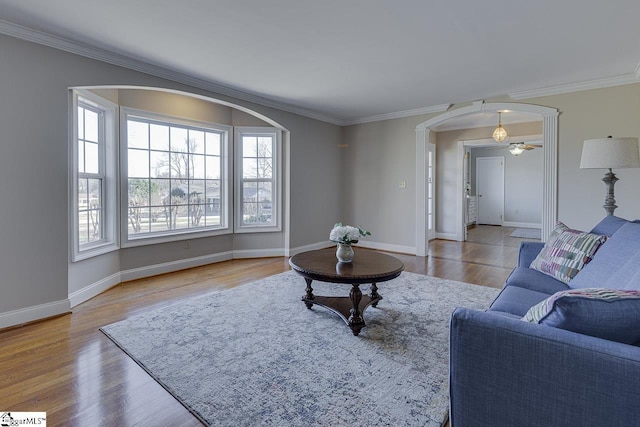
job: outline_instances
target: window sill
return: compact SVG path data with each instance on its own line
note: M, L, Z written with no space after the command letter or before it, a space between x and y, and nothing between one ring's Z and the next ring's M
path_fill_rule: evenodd
M129 238L128 236L124 236L122 240L122 248L136 247L157 244L158 244L195 239L232 234L232 232L228 227L223 229L201 231L183 231L172 233L163 233Z
M115 242L103 242L105 243L98 244L76 252L72 254L72 262L78 262L108 253L116 251L120 248Z

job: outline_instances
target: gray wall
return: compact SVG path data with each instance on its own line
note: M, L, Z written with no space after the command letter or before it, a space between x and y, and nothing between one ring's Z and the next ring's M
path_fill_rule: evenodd
M249 108L274 120L290 131L290 168L291 196L289 233L291 248L326 241L329 228L339 218L339 159L340 127L282 111L231 98L36 44L0 35L0 130L0 272L0 315L66 300L69 294L119 271L233 249L281 249L284 244L284 233L252 239L245 235L234 241L228 236L193 240L189 251L180 243L131 248L77 263L69 263L69 210L68 201L69 179L68 128L69 88L78 86L127 85L175 89L227 101ZM231 111L231 121L240 124L254 123L254 119L245 113ZM197 107L189 115L202 113ZM175 104L169 103L164 106L173 109Z
M415 247L415 201L416 147L415 126L439 114L425 115L350 126L345 129L343 142L349 144L353 161L347 171L345 192L343 196L344 212L348 213L348 220L368 226L373 223L376 230L386 226L385 230L371 237L380 243ZM557 108L559 112L558 159L558 218L571 227L588 230L606 214L602 207L606 190L601 180L605 170L581 170L579 166L582 144L585 139L606 137L607 135L640 137L640 84L626 85L523 100L519 102ZM455 234L457 151L451 143L445 141L441 134L459 132L452 140L464 140L490 137L492 128L486 128L487 134L478 137L477 132L455 131L438 133L436 144L437 165L436 228L439 233ZM640 169L623 169L615 171L620 179L616 185L617 215L627 218L640 218L640 199L637 195L637 186L640 182ZM387 177L407 176L407 187L405 192L389 187L388 191L381 191L380 167ZM513 102L509 98L486 99L486 102ZM538 131L526 131L520 135L542 134L538 125ZM388 178L383 184L387 185L392 181ZM456 109L469 104L459 104Z
M71 292L119 271L234 249L270 249L283 243L286 235L252 239L248 236L223 236L213 239L196 239L188 252L180 243L127 249L79 263L69 263L69 219L68 88L78 86L115 85L135 85L176 89L236 103L269 117L290 131L291 141L288 162L290 195L289 245L295 249L327 241L329 229L337 221L359 224L373 232L370 241L391 247L415 247L416 125L437 115L424 115L350 126L344 128L279 110L250 103L6 36L0 36L0 197L0 317L12 311L66 300ZM640 136L640 83L521 101L560 109L559 134L558 215L568 226L587 229L604 216L602 170L579 170L579 161L583 140L608 136ZM449 156L449 146L437 137L437 230L448 233L455 206L450 198L455 186L456 159ZM620 181L616 184L617 214L629 218L640 217L640 200L637 196L640 169L616 170ZM232 111L232 122L240 124L254 119ZM349 144L347 148L338 148L341 143Z
M541 225L542 214L543 178L543 149L535 149L526 151L518 156L514 156L506 149L474 148L470 150L471 194L476 195L476 159L480 157L487 157L502 156L505 160L505 167L504 222L516 222Z

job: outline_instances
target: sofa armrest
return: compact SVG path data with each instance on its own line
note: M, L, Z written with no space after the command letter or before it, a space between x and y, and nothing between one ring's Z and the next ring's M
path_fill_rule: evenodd
M537 426L573 426L636 425L640 416L640 348L534 324L488 312L459 308L452 314L450 336L450 418L452 427Z
M542 249L544 247L544 243L538 242L522 241L519 250L518 267L528 267Z

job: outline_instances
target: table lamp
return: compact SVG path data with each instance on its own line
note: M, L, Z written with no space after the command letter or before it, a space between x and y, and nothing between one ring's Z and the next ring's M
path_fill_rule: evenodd
M609 138L584 140L580 168L588 168L609 169L603 179L607 187L604 208L608 215L612 215L616 208L614 194L614 186L618 179L611 169L624 168L640 168L639 143L638 138L626 137L616 138L608 137Z

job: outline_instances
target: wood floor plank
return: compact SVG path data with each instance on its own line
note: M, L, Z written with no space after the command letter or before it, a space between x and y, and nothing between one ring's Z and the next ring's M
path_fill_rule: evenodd
M123 283L74 308L71 314L0 331L0 411L46 411L48 426L193 426L200 425L199 421L131 359L99 331L99 327L151 310L170 305L182 299L224 290L289 270L288 259L281 257L229 261ZM438 240L430 242L428 257L392 254L405 262L406 271L500 288L517 260L517 243L480 228L482 233L476 240L463 243Z

